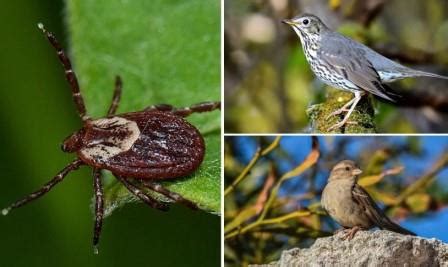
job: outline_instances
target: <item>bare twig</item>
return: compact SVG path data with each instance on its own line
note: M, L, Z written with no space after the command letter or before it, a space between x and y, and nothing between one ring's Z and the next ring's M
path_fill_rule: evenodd
M278 217L274 218L265 219L267 213L272 206L277 196L279 189L283 183L285 181L293 177L295 177L301 174L312 166L316 163L320 155L319 148L318 137L312 137L312 149L305 160L295 168L288 172L282 175L282 177L277 181L275 185L272 189L270 193L269 197L260 215L255 222L251 223L240 229L235 230L232 229L237 228L233 225L230 229L234 230L229 233L225 235L226 239L245 233L257 227L262 225L278 223L292 218L299 217L310 216L314 212L307 210L302 210Z
M400 173L405 168L402 166L398 166L391 169L384 170L384 171L377 175L375 175L365 176L360 178L358 184L364 187L370 186L379 182L386 176L391 175L395 175Z
M415 193L430 185L433 181L436 174L444 168L448 166L448 154L443 153L440 157L427 173L410 185L398 196L395 205L396 206L400 205L406 198Z
M261 156L264 156L268 154L278 146L281 138L281 136L277 136L274 140L268 147L263 150L260 148L258 148L254 155L247 166L246 166L237 178L225 189L224 196L226 196L235 189L235 188L247 175L250 171L255 165Z
M262 211L267 199L268 199L268 194L274 183L275 179L275 169L273 165L271 163L271 166L269 174L267 177L262 190L260 193L254 206L256 211L256 214L258 214Z

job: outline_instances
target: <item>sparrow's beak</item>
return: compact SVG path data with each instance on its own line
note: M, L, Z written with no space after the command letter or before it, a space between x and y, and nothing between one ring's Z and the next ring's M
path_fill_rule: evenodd
M362 172L363 171L357 168L352 171L352 175L356 175L354 176L361 174Z
M292 26L295 25L294 21L288 19L284 19L283 21L282 19L282 23L284 23Z

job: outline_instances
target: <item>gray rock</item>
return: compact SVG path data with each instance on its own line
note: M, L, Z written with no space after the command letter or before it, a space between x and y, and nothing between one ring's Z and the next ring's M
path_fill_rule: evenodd
M371 266L392 267L401 266L405 267L424 266L443 266L448 267L448 245L438 240L403 235L388 231L377 230L379 231L359 231L351 241L341 239L343 232L330 237L316 239L318 240L309 248L302 249L296 248L289 250L283 252L279 261L265 265L258 265L269 267L310 266L339 266L343 267L354 266Z

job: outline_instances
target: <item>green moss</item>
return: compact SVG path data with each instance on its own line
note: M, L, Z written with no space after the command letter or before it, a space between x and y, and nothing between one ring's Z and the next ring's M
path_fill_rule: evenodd
M361 101L360 101L351 115L348 123L340 128L329 131L329 128L342 120L346 113L334 116L328 116L333 112L341 108L342 106L353 98L353 94L339 90L330 89L324 103L313 105L306 111L311 121L312 132L321 133L349 133L353 134L360 133L374 133L376 132L373 120L374 111L370 97L363 97Z

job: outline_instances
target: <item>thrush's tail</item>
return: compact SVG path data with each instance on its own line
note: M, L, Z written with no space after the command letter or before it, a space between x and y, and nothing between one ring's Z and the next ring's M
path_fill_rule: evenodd
M416 71L415 74L419 76L430 77L444 79L448 79L448 76L445 76L432 73L428 72L420 71Z

